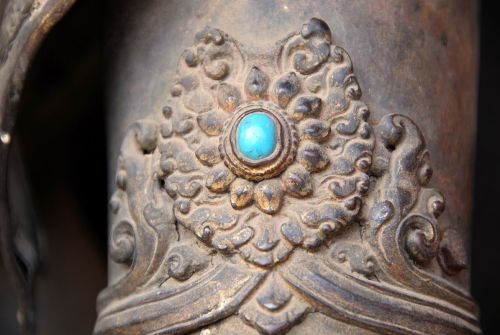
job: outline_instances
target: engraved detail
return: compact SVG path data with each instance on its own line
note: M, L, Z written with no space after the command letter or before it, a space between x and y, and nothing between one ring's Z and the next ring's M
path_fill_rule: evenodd
M130 264L133 259L135 248L135 238L133 230L132 225L126 221L122 221L117 224L113 226L113 230L111 232L111 242L109 246L109 253L111 258L115 261L119 263L126 263Z
M159 119L160 129L169 127L162 124L171 124L178 136L174 139L163 136L160 147L162 152L160 168L164 175L165 188L174 201L174 214L178 222L209 246L226 254L238 254L247 262L266 268L286 260L296 248L317 250L350 225L360 213L362 198L367 192L374 138L368 121L368 107L359 100L361 94L354 75L351 61L346 52L331 44L331 33L323 20L311 19L300 32L284 41L277 52L271 51L268 55L278 55L276 62L262 62L263 56L246 52L244 48L225 34L215 29L207 29L196 36L197 45L184 53L184 62L180 61L172 96L163 112L163 120ZM255 112L268 114L276 126L276 145L273 153L257 161L253 161L239 152L237 132L241 120ZM315 80L315 90L305 92L311 75L323 74L323 79ZM276 244L273 248L260 248L262 236L272 237ZM222 218L239 218L230 225L221 222ZM214 148L215 139L219 140L219 157ZM176 131L176 125L187 124Z
M262 99L267 99L267 92L269 84L269 79L267 75L257 67L252 67L248 76L245 83L245 91L248 98L253 100Z
M478 333L477 311L469 296L445 279L467 266L463 253L452 244L456 234L453 230L441 231L437 220L444 208L443 195L428 186L432 175L429 154L420 131L409 118L399 115L387 115L377 123L369 123L369 109L361 100L361 90L353 71L352 61L346 51L332 43L332 35L326 23L312 18L300 31L288 37L267 53L248 50L220 30L207 28L196 35L194 46L183 52L172 88L163 108L148 119L135 124L125 138L119 159L116 179L117 189L111 200L112 216L110 258L126 268L121 279L100 293L96 333L186 333L234 314L263 334L283 334L305 318L309 312L320 312L330 317L354 322L360 326L383 333L420 333L420 316L438 333ZM271 152L253 159L239 151L237 131L241 120L252 113L263 113L275 126L275 136ZM139 316L133 312L139 307L143 308Z
M258 291L255 298L241 308L240 313L242 320L257 329L261 334L283 334L301 320L304 315L308 310L308 306L293 295L285 282L275 275L272 275Z
M177 245L172 247L167 256L168 270L168 275L180 281L184 281L190 278L195 273L207 267L208 263L208 259L194 248L186 245Z
M464 243L460 243L462 240L461 234L460 236L455 229L449 229L444 231L438 255L438 260L440 265L443 269L448 275L453 275L459 272L467 267L467 257L465 249L463 246Z

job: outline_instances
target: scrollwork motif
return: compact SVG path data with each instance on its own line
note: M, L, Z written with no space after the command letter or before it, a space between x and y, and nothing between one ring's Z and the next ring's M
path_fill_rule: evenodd
M345 50L333 44L331 31L325 22L314 18L267 53L250 52L227 34L209 27L195 36L195 45L182 54L172 88L162 110L132 126L123 143L116 176L117 190L110 201L114 219L111 229L110 255L113 261L125 266L122 278L105 290L99 298L100 317L95 330L96 334L185 333L235 314L247 325L264 334L284 334L314 312L385 333L421 334L415 315L420 315L428 326L440 333L478 333L475 307L466 294L445 279L466 266L448 240L454 231L442 232L437 220L444 209L444 198L438 191L428 187L432 174L430 156L421 133L413 121L403 115L389 114L376 123L369 120L369 109L361 100L362 93L354 72L352 60ZM272 129L265 155L259 150L247 155L240 142L243 121L256 114L263 124L252 124L257 130ZM193 302L203 298L203 305Z

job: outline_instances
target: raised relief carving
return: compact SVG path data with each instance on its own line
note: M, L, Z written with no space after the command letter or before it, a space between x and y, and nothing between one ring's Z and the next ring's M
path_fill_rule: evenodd
M162 109L132 126L122 145L116 177L117 190L110 201L113 214L110 241L110 258L122 269L122 276L101 293L98 303L99 316L95 334L177 334L186 333L236 314L250 327L263 334L284 334L313 312L383 333L421 334L430 332L443 334L478 333L477 311L469 295L446 279L466 267L464 258L447 237L454 231L440 232L438 217L444 209L444 199L438 191L427 187L432 174L429 155L418 127L406 116L390 114L377 122L369 120L369 109L363 102L351 59L345 50L333 44L330 29L321 19L311 19L299 31L280 42L275 49L263 54L250 51L220 30L208 28L197 34L194 46L182 53L174 83Z

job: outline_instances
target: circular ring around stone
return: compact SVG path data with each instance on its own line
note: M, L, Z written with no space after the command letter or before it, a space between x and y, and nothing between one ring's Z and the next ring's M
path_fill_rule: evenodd
M254 181L258 181L271 178L278 175L288 166L293 162L297 151L298 139L296 130L293 123L288 118L282 109L271 103L263 101L251 102L240 106L226 125L223 135L221 137L219 149L222 157L227 167L236 175L243 178ZM253 114L261 114L268 117L275 124L275 144L272 152L257 159L242 152L238 140L238 133L242 120ZM263 143L263 145L268 145L268 143Z

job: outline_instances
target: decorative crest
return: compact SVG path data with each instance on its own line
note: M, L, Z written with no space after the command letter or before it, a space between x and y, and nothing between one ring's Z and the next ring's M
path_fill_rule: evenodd
M168 334L189 332L234 314L263 334L284 334L313 311L384 333L420 334L422 321L441 334L479 332L473 304L467 294L446 280L446 276L461 270L460 261L450 248L440 248L440 232L437 220L444 208L444 199L438 191L427 187L432 173L423 137L415 124L408 117L389 114L377 123L369 121L369 109L363 102L351 59L345 50L333 44L330 29L322 20L313 18L297 33L289 36L266 54L251 53L223 32L210 27L197 34L194 45L182 54L173 86L162 110L133 125L123 144L117 170L117 189L110 202L115 217L111 229L110 257L113 261L124 266L123 278L103 291L99 298L99 319L95 330L96 334Z

